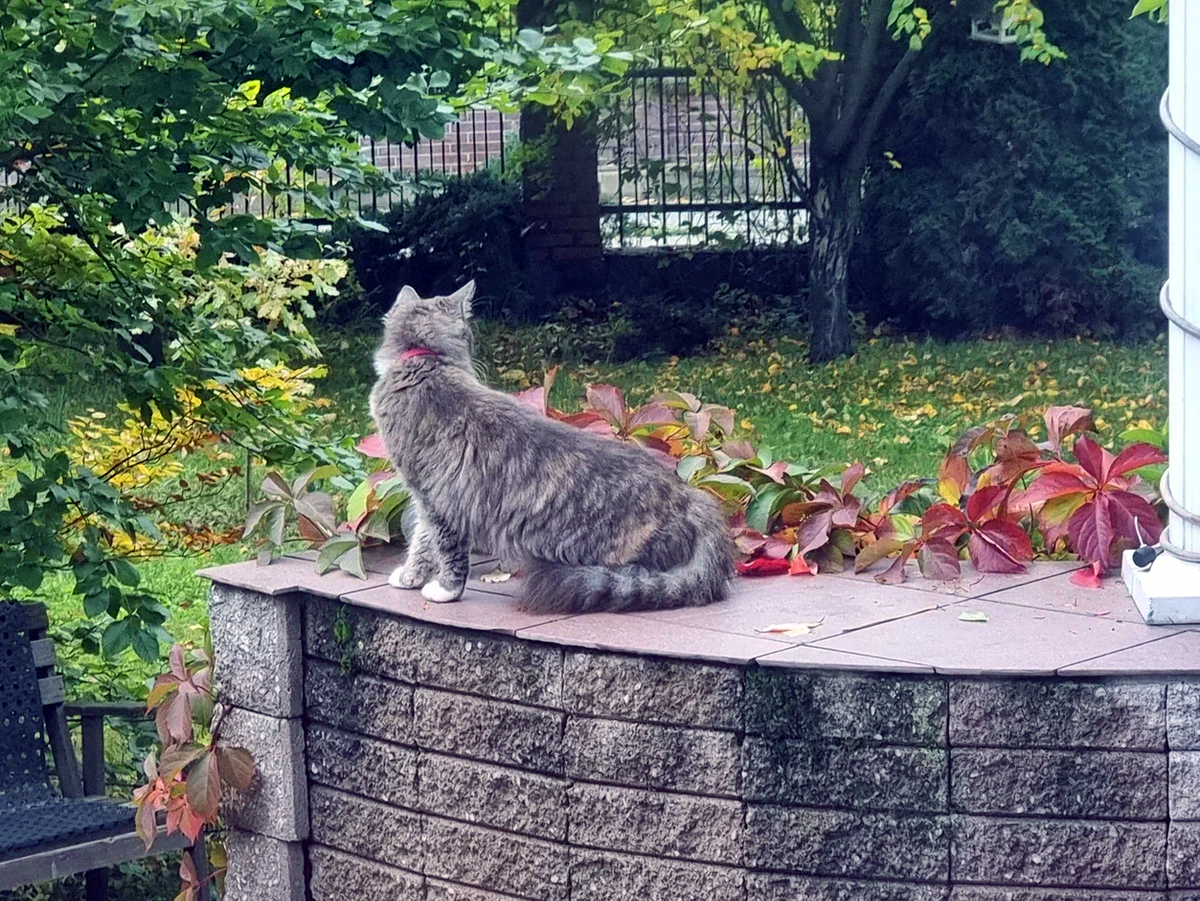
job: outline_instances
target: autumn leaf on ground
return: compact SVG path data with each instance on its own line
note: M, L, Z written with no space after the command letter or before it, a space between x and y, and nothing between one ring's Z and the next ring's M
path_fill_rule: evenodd
M1101 582L1103 574L1103 565L1099 561L1085 568L1074 571L1071 575L1069 580L1072 584L1082 588L1093 589L1097 589L1101 588Z
M502 583L512 579L513 573L505 571L501 569L496 569L479 577L479 581L489 584Z
M736 564L736 571L743 576L760 576L781 575L789 572L790 564L786 558L772 558L763 556L755 558L746 562L740 562Z
M771 625L764 629L756 629L755 631L761 634L780 634L790 637L798 637L810 634L823 623L824 617L820 620L815 622L805 623L788 623Z

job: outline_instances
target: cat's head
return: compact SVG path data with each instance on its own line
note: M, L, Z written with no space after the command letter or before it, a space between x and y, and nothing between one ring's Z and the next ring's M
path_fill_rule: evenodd
M409 285L402 288L392 306L383 318L383 338L375 356L375 370L381 375L407 351L426 350L436 353L447 361L468 371L472 371L471 301L475 293L475 283L473 279L451 295L422 298Z

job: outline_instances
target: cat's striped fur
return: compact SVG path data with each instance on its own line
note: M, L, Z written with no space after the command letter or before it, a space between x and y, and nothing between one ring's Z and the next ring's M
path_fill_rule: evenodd
M384 318L384 336L375 357L378 379L371 396L371 410L390 456L412 492L419 519L405 563L391 575L395 587L421 588L429 601L450 601L461 597L468 576L470 547L484 549L525 570L521 583L524 607L538 611L644 610L708 604L724 598L732 572L732 541L714 499L686 484L644 450L630 444L602 438L542 417L529 406L479 383L472 366L469 316L473 282L451 296L423 299L406 286ZM405 355L418 348L434 354Z

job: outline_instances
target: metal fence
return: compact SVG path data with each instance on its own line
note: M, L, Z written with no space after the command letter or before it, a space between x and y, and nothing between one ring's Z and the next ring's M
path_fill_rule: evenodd
M361 142L362 157L394 178L395 188L389 191L356 192L351 197L353 207L360 213L382 213L410 201L417 193L433 189L447 177L459 177L489 168L502 173L510 163L510 152L519 132L519 115L480 110L472 111L447 128L442 140L422 140L413 145L365 139ZM320 169L310 173L295 173L285 170L285 180L294 187L291 191L273 198L263 192L236 195L226 212L293 218L307 218L311 185L329 187L335 183L335 172Z
M787 144L795 168L804 176L808 170L807 128L799 110L780 93L741 94L728 92L687 68L660 67L633 72L630 100L610 113L603 131L599 169L603 222L609 244L625 247L730 244L788 244L803 240L806 219L801 199L796 195L777 148Z

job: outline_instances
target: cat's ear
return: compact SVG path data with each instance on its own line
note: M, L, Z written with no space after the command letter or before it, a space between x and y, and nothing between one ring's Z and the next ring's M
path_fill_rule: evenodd
M407 307L420 300L419 295L411 286L405 285L399 291L393 304L383 318L385 321L391 317L404 307Z
M472 279L447 299L451 307L451 311L459 314L463 320L470 320L472 313L472 301L476 291L476 282Z
M410 285L404 285L397 294L396 303L413 303L420 299L416 291Z

